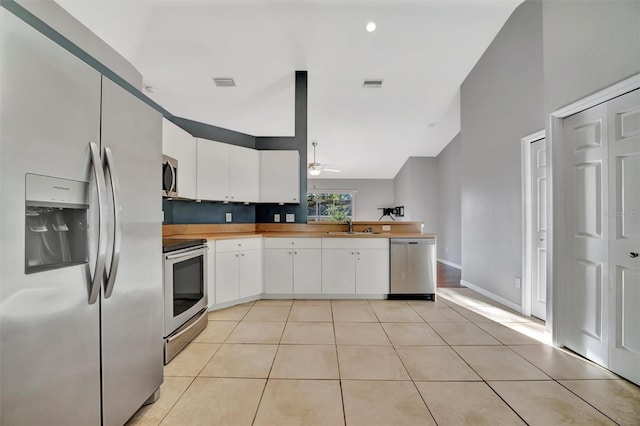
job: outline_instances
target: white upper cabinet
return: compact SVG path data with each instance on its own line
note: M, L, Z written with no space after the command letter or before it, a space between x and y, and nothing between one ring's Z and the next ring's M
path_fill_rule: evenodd
M197 175L198 189L197 198L203 200L240 202L256 202L259 198L259 152L255 150L199 138L197 142Z
M180 198L194 199L197 197L196 158L196 139L184 130L166 119L163 118L163 123L162 148L163 154L178 160L178 171L177 180L178 194Z
M255 202L259 201L260 159L259 151L253 149L230 145L229 144L230 164L229 193L230 201Z
M260 201L274 203L300 203L300 159L298 151L286 150L270 150L266 151L260 151Z

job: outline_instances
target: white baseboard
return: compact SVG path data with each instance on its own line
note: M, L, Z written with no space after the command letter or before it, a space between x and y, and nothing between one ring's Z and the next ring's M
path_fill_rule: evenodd
M515 303L501 297L487 290L477 286L464 280L460 280L460 284L485 296L517 312L522 313L522 307Z
M437 261L444 264L455 268L460 270L462 269L461 265L455 263L442 259L437 259Z

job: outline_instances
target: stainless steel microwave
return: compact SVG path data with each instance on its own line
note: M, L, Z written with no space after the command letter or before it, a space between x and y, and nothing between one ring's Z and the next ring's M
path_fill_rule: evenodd
M178 160L168 156L163 155L162 172L162 195L166 197L178 197Z

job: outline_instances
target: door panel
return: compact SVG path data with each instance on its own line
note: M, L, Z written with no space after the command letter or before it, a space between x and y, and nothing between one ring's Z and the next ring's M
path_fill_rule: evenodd
M608 102L610 172L609 179L611 209L608 214L611 237L609 254L610 270L610 337L610 369L635 383L640 384L640 315L638 307L640 303L640 257L632 257L634 253L640 253L640 89Z
M374 250L360 249L356 251L356 294L389 294L389 250Z
M162 339L163 333L163 300L161 237L161 183L157 172L162 159L162 123L160 114L103 76L101 141L103 150L108 148L112 151L114 173L121 185L115 190L121 206L122 228L121 251L115 284L111 296L102 300L102 354L104 425L119 425L124 423L162 383L163 371ZM109 195L111 212L115 208ZM115 232L112 223L108 233Z
M100 366L99 303L88 304L89 273L95 263L96 234L87 236L91 247L87 265L79 265L25 275L25 173L33 173L91 183L91 193L95 192L89 159L89 142L99 142L100 116L100 74L4 9L0 8L0 315L0 425L86 424L100 424ZM89 209L90 229L97 229L92 219L97 206L93 201Z
M293 260L293 249L265 249L264 284L266 294L293 294L294 269Z
M349 249L322 249L322 294L355 294L355 281L356 277L355 262L355 250Z
M240 295L239 288L239 275L240 271L239 260L239 252L217 252L216 257L216 303L219 304L239 299Z
M256 296L263 293L262 276L262 249L258 250L246 250L240 253L240 298Z
M294 249L294 294L320 294L322 291L322 282L321 278L322 272L322 262L321 249Z
M530 192L532 197L530 214L532 226L530 238L531 244L531 314L543 320L546 320L546 263L547 213L546 142L544 138L531 143L531 160L530 164L531 182Z
M569 240L563 294L565 301L567 320L564 326L565 345L580 354L604 366L608 366L608 294L605 279L608 275L607 265L609 232L607 227L603 225L603 213L608 207L608 188L604 184L608 172L607 133L607 114L606 103L564 119L564 195L566 202L564 224Z

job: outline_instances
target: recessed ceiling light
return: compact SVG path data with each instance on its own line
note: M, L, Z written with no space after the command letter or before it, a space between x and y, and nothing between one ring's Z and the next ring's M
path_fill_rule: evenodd
M436 123L432 123L434 122L428 124L428 128L434 128L436 125Z
M366 24L366 28L367 32L374 32L376 29L376 23L372 21L371 21Z
M214 77L213 80L216 86L219 87L234 87L236 86L234 81L233 78L218 78Z

